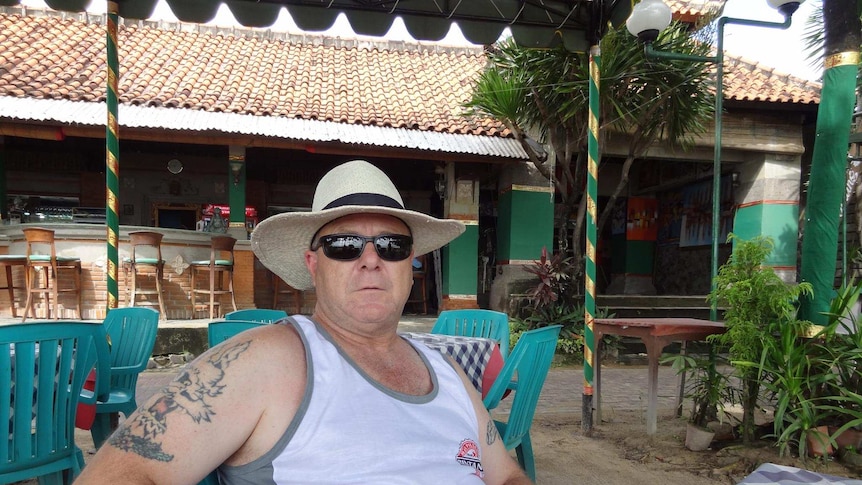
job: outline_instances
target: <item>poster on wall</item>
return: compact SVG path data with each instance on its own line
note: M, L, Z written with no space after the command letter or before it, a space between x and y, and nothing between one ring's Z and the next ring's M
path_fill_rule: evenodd
M656 241L657 236L657 215L658 203L657 199L652 198L628 197L626 224L626 240Z
M681 192L682 196L682 215L679 239L679 247L703 246L712 244L712 181L705 181L684 187ZM721 177L720 188L721 199L720 204L719 243L724 243L732 227L732 211L733 201L731 176Z
M679 191L670 191L661 194L659 200L659 218L657 239L660 244L675 244L679 242L682 225L683 210L683 194Z

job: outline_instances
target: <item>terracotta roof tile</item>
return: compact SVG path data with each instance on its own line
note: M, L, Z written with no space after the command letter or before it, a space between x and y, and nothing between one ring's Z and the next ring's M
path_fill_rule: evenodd
M684 22L695 22L704 16L713 12L717 12L723 9L725 0L663 0L671 9L673 13L674 19Z
M243 29L228 29L229 34L212 33L214 29L177 23L172 29L158 29L153 22L136 22L119 27L120 84L120 102L131 105L175 107L214 112L224 112L404 128L445 133L508 136L508 130L496 120L463 117L461 104L470 97L473 82L486 63L482 48L447 48L398 42L349 40L312 35L290 36ZM0 96L104 101L106 73L104 26L75 20L73 15L53 15L46 12L42 17L0 13ZM726 55L725 81L727 98L788 103L817 103L820 87Z
M725 53L724 60L724 91L725 99L734 100L814 105L819 104L821 87L820 83L811 82L776 70L771 67Z

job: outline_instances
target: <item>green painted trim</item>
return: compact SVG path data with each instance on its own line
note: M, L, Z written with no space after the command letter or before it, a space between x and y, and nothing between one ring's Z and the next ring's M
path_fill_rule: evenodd
M734 217L733 232L743 240L747 240L760 235L771 237L775 245L773 250L765 263L770 266L786 266L795 267L797 260L798 223L799 209L796 204L777 204L764 203L739 208Z
M554 219L554 211L553 202L549 194L545 192L509 190L501 193L498 208L497 239L498 246L497 253L497 260L535 260L539 258L543 247L553 248Z
M444 247L442 252L443 264L442 291L444 295L456 294L469 295L477 295L478 275L478 249L479 231L478 225L467 225L464 233Z

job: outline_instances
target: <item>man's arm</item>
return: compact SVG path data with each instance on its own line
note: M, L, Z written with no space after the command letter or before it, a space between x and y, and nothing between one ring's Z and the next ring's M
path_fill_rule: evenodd
M195 484L218 466L252 443L265 446L269 439L255 441L255 435L271 397L283 398L282 392L273 390L279 385L277 367L281 364L282 373L297 361L283 357L295 353L272 343L284 339L286 329L291 335L286 340L298 340L293 331L283 328L261 328L248 331L204 353L184 369L175 380L151 398L119 426L83 471L76 483L84 484L145 483ZM295 381L288 378L286 387L296 392ZM287 414L281 416L288 421L293 415L288 405ZM246 450L245 455L257 453L253 450ZM295 399L296 404L301 398L300 391ZM289 375L304 374L304 367L301 371Z
M485 475L484 480L487 485L530 485L534 483L528 478L515 459L513 459L505 447L494 423L485 407L479 394L472 383L457 363L450 359L459 374L472 402L477 417L479 428L479 443L481 451L481 460Z

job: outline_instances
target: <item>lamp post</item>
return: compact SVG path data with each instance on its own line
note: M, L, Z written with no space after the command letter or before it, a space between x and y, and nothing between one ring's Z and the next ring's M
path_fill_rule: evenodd
M715 96L715 114L713 174L712 240L711 263L711 289L715 289L715 281L718 271L718 252L720 223L721 147L723 107L723 46L725 26L730 24L780 29L790 28L792 15L805 0L767 0L768 4L780 12L784 17L784 22L772 22L724 17L718 19L717 31L716 54L712 56L697 56L656 50L653 46L660 32L671 23L671 9L661 0L643 0L634 7L626 24L629 31L644 43L644 52L647 57L685 61L714 63L716 67ZM717 307L713 301L710 311L710 320L717 320Z

